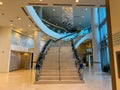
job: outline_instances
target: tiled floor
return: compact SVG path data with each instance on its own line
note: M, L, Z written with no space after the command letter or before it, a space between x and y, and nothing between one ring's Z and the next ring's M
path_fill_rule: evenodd
M0 90L112 90L111 87L111 78L109 74L102 73L98 72L94 72L90 70L86 70L84 76L85 83L83 84L34 84L32 79L34 79L31 77L34 77L34 71L28 70L18 70L20 71L15 71L8 73L0 73Z

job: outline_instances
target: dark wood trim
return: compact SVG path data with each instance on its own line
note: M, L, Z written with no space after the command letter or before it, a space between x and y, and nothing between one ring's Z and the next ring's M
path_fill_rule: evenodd
M72 4L53 4L53 6L72 6Z
M98 6L95 4L90 4L92 5L87 4L89 5L85 4L78 4L75 6L79 6L92 7L105 7L105 5L98 5Z
M28 3L28 5L37 6L35 5L40 5L44 6L45 4L45 6L49 4L45 3Z
M77 4L76 6L89 6L87 7L91 6L89 7L95 7L97 5L87 5L83 4L85 5L81 4Z
M39 29L39 28L35 23L35 27Z
M111 20L110 11L110 4L109 0L105 0L106 2L106 6L107 18L107 22L108 26L107 24L108 32L108 42L109 46L108 44L109 49L110 61L111 72L112 84L112 90L117 90L116 80L115 67L114 55L113 48L112 34Z
M23 8L25 7L21 7L21 8L27 17L28 16L29 16L25 9Z
M29 17L28 17L30 21L34 24L34 21Z

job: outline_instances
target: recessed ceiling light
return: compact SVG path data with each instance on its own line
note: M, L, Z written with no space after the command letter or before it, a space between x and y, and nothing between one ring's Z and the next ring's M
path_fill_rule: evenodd
M89 10L87 9L89 8L85 8L85 11Z
M79 2L79 0L74 1L77 2Z
M43 0L39 0L41 1Z
M21 20L21 18L19 17L16 18L19 20Z
M13 26L13 24L10 24L10 26Z
M28 27L31 27L31 25L28 25Z
M83 19L85 16L82 16Z
M3 5L3 2L0 1L0 5Z
M55 11L55 9L52 10Z

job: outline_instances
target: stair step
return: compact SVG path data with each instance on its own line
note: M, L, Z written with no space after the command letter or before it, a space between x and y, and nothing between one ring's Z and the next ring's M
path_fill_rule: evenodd
M75 76L61 76L61 80L79 80L80 78L81 77Z
M40 73L40 76L58 76L60 74L58 73Z
M76 73L70 73L72 74L68 73L62 73L59 75L64 76L78 76L80 74Z
M43 67L40 69L60 69L57 67L58 68L54 67Z
M84 81L82 80L60 80L62 81L56 80L38 80L40 81L36 81L35 84L68 84L79 83L84 84Z
M59 77L57 76L41 76L40 75L39 80L59 80Z
M77 69L75 65L75 61L74 61L71 47L61 47L60 50L60 57L61 55L60 62L58 58L59 58L59 47L52 47L47 53L46 57L45 55L45 60L43 62L42 69L41 67L39 81L35 82L36 83L56 83L54 84L59 83L83 83L83 81L81 81L78 72L77 74Z

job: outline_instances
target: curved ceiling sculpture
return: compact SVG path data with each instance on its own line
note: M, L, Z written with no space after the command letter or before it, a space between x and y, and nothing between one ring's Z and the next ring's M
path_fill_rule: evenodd
M29 12L29 13L33 19L34 21L38 26L41 30L50 36L51 36L58 39L64 36L65 35L59 34L53 31L48 28L47 27L44 23L43 25L42 19L41 21L39 17L32 6L28 6L26 7Z
M50 36L51 36L58 39L58 38L65 37L63 36L70 34L68 33L79 32L83 29L87 27L90 27L91 23L90 20L91 14L89 13L91 13L90 9L92 8L76 7L78 8L68 7L47 7L33 6L35 7L31 6L27 6L27 10L28 10L31 16L40 29L44 32ZM52 27L53 25L53 29Z

